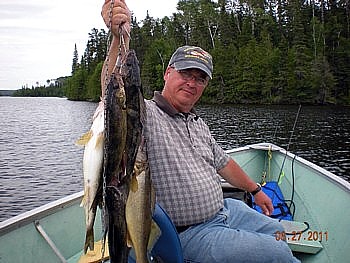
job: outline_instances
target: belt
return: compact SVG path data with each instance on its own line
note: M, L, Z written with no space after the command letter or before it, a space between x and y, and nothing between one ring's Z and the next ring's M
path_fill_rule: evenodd
M185 231L190 227L193 225L187 225L185 226L176 226L176 229L178 233L181 233Z

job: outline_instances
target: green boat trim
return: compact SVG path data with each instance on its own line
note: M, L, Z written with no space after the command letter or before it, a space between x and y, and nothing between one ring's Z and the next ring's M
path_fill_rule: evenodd
M266 181L280 181L279 186L286 200L292 197L295 205L294 221L283 222L286 234L294 231L294 236L290 235L286 237L288 243L298 258L303 262L335 262L346 262L350 256L350 241L349 237L350 221L350 183L318 166L275 145L267 143L250 145L227 151L230 156L243 168L250 177L257 182ZM83 195L81 191L7 220L0 223L0 262L78 262L82 254L85 236L85 218L83 209L79 205ZM99 210L94 227L96 241L102 238L101 214ZM222 186L225 193L240 191L223 181ZM305 232L306 226L305 221L309 227ZM281 173L285 174L281 180Z
M316 248L314 252L317 254L295 253L304 262L347 262L350 255L350 239L348 238L350 226L350 183L322 168L292 153L288 152L284 149L269 143L262 143L258 144L250 145L228 151L231 157L240 164L247 174L257 182L261 182L264 175L266 175L266 181L278 181L282 172L286 175L283 177L279 186L286 200L294 196L293 201L296 207L295 211L294 220L296 225L307 221L310 228L299 238L305 243L304 249L307 245L311 246L316 241L322 245L321 249ZM295 242L289 242L290 246L294 251L298 251ZM273 156L269 160L269 154ZM309 252L315 249L310 248Z

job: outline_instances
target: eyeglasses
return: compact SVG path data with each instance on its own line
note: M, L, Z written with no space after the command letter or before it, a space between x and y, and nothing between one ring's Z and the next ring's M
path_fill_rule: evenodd
M208 78L198 77L194 75L188 70L177 70L177 72L181 75L182 79L186 81L190 81L190 80L194 79L196 84L199 86L203 87L208 84Z

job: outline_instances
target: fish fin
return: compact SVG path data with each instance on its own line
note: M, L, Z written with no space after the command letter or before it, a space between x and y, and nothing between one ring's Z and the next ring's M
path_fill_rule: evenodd
M89 141L93 135L91 130L89 130L89 131L82 135L76 142L77 145L82 146L86 145Z
M149 251L151 251L161 235L161 230L157 224L153 219L152 221L150 235L149 237L147 249Z
M86 254L88 249L89 248L92 252L94 249L94 235L93 226L91 229L87 230L86 235L84 247L84 254Z
M138 183L137 176L135 175L133 175L131 179L130 188L130 189L132 192L136 192L138 189Z
M86 202L85 200L85 196L84 195L80 204L80 207L84 207Z
M96 148L102 144L104 143L104 135L105 134L101 133L99 134L98 134L96 142L95 147Z
M133 245L129 232L127 232L127 236L126 241L128 247L132 248L133 246Z
M85 207L86 205L87 200L87 196L86 192L87 194L86 190L81 201L80 206L81 207Z
M80 204L80 207L85 207L87 205L89 197L88 198L89 194L89 188L90 187L86 186L84 188L84 194L82 200Z

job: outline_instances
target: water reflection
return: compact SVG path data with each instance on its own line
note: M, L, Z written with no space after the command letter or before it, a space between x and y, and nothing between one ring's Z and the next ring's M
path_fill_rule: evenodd
M291 137L299 106L220 106L222 107L204 105L206 106L198 106L197 112L208 124L213 134L218 142L224 149L228 149L249 144L260 142L272 142L287 149L290 140L289 150L302 157L350 181L350 108L342 107L319 107L303 106L298 117L295 129L291 140Z
M82 159L83 149L73 144L80 136L90 128L92 114L98 104L85 102L73 102L65 99L51 98L16 98L0 97L0 210L0 221L83 189L82 176ZM299 106L208 106L202 105L197 108L198 115L205 119L217 141L225 149L236 147L259 142L271 142L286 148L289 140L296 115ZM302 107L290 147L291 151L308 160L316 163L334 173L350 180L350 135L350 108L340 108Z
M0 183L1 187L0 196L0 206L1 210L0 221L72 193L82 190L82 149L73 144L77 139L90 125L91 116L96 104L81 102L72 102L65 99L51 98L8 98L0 97L0 121L1 125L0 140Z

